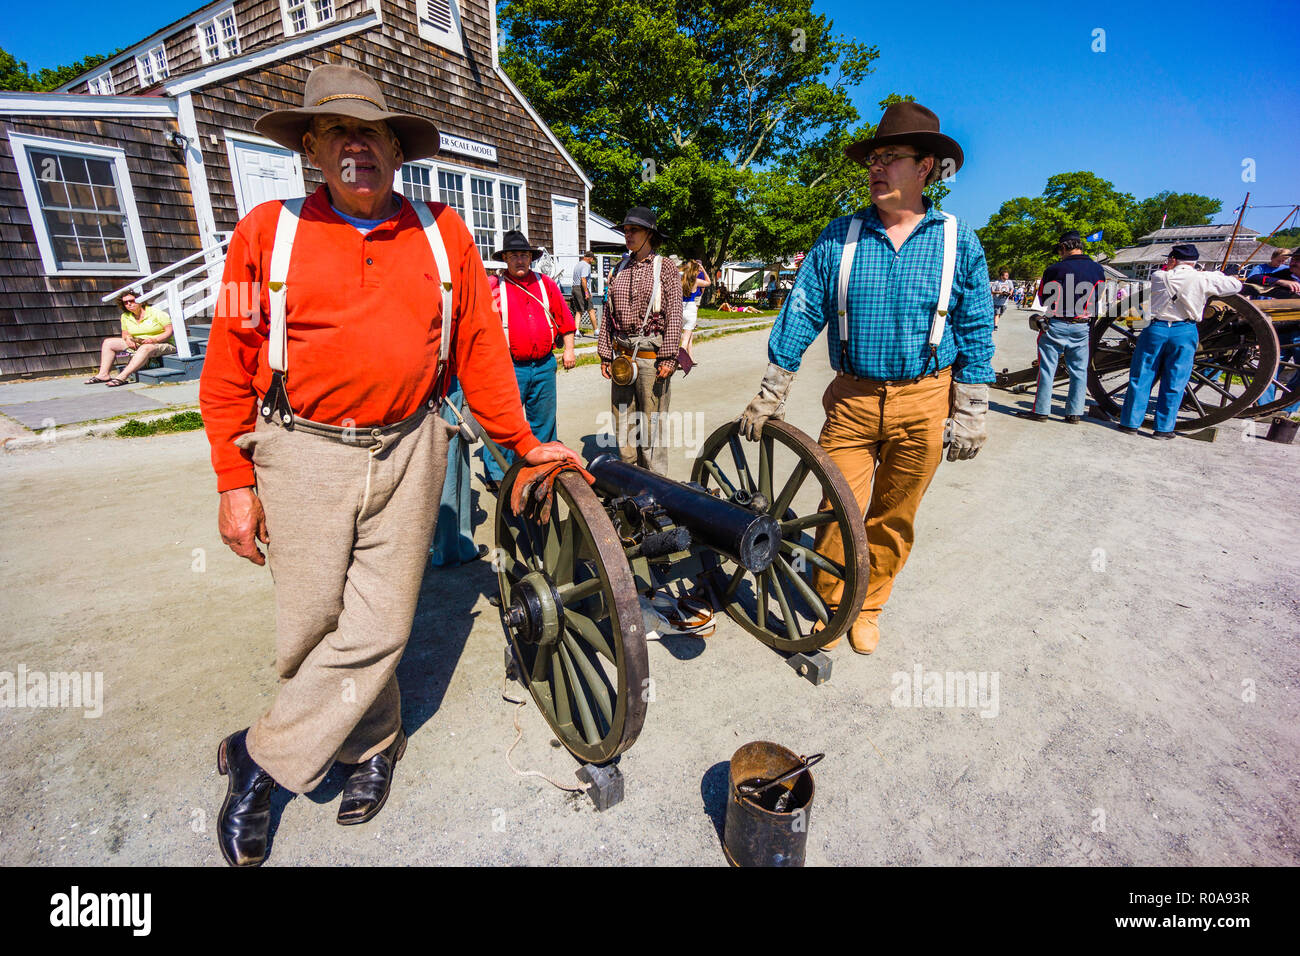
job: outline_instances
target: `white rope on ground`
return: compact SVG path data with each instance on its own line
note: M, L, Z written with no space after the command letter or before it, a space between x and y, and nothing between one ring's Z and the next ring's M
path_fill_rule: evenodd
M523 733L519 720L519 713L526 704L526 700L517 700L507 695L508 676L503 675L502 699L516 706L513 717L514 725L517 734L515 739L507 750L505 755L507 764L514 773L521 777L540 777L558 789L568 792L584 793L590 788L590 784L577 786L560 783L540 771L520 771L511 760L510 755L513 750L522 739Z

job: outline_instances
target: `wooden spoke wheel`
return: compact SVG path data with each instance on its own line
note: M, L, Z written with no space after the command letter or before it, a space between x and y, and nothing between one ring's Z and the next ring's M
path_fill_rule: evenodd
M706 566L712 561L723 605L733 619L762 642L786 653L813 650L843 635L858 615L867 590L869 561L863 516L844 477L824 450L804 432L780 420L768 420L756 444L742 439L736 422L722 426L706 440L692 470L692 480L722 498L770 514L780 522L782 539L775 562L763 572L755 575L727 557L711 551L703 553ZM813 586L813 575L817 569L843 581L843 596L837 607L828 607ZM837 526L845 554L842 560L816 550L818 528ZM820 620L822 629L812 630Z
M1210 298L1198 327L1199 341L1193 360L1193 373L1183 396L1175 429L1179 431L1197 430L1248 413L1276 375L1279 353L1278 337L1271 323L1250 301L1238 295ZM1115 419L1119 417L1129 384L1129 369L1139 334L1111 315L1099 318L1092 331L1088 389L1100 409ZM1148 418L1154 417L1155 394L1148 404Z
M508 502L522 464L516 462L501 481L496 520L497 561L503 625L519 662L520 677L558 739L580 760L596 764L608 762L635 743L647 712L645 689L648 661L640 604L625 552L602 504L580 474L563 472L554 483L554 505L548 525L514 515Z

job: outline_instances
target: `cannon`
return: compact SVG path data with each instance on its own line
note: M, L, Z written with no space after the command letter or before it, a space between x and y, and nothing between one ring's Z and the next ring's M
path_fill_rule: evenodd
M509 504L522 464L512 464L499 485L495 524L498 605L516 677L528 690L559 742L583 763L600 766L632 747L643 726L650 698L645 605L653 596L673 593L732 617L742 628L783 655L811 652L848 631L867 589L867 547L861 513L843 476L812 438L785 422L768 421L758 444L743 442L735 421L719 428L704 441L688 482L675 482L604 453L594 456L586 467L597 481L591 487L578 472L562 472L556 480L550 522L514 514ZM815 571L843 581L843 600L829 608L812 585ZM820 529L839 528L845 558L836 560L819 550ZM504 464L499 447L480 435L490 453Z
M1288 339L1300 328L1300 300L1251 300L1238 293L1209 299L1198 325L1199 341L1193 361L1193 374L1182 399L1176 431L1194 431L1235 418L1262 419L1300 399L1300 362L1292 349L1283 349L1278 334ZM1135 311L1131 316L1104 316L1092 327L1088 390L1102 412L1118 418L1129 383L1129 368L1138 333L1127 320L1141 315Z

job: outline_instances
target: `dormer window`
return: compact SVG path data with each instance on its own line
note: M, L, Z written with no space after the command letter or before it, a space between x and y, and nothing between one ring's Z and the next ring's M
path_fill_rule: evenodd
M164 44L160 44L135 58L141 88L151 87L169 75Z
M292 35L302 33L335 20L334 0L281 0L282 10L286 35Z
M108 70L87 79L87 93L94 95L113 95L114 91L111 73Z
M238 30L233 7L216 14L212 19L199 22L196 26L201 54L203 62L210 63L222 59L237 56L240 52Z

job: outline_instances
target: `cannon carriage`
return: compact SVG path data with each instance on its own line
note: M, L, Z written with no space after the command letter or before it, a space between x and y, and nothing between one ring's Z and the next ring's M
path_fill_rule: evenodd
M707 615L722 610L745 630L822 682L829 674L829 660L816 649L847 632L866 594L868 557L862 517L847 482L822 449L806 434L785 422L771 420L756 444L741 440L737 422L719 427L703 444L688 482L675 482L604 453L589 462L594 487L575 471L561 472L554 482L549 521L528 510L516 515L510 505L523 463L512 464L499 485L494 562L500 591L491 601L499 608L514 677L525 686L559 742L584 764L604 766L632 746L642 729L650 700L647 612L656 596L668 596L689 612ZM842 582L842 600L830 608L812 585L818 572ZM818 547L818 530L832 526L839 530L844 558L833 558ZM485 436L477 436L504 463L500 450Z

